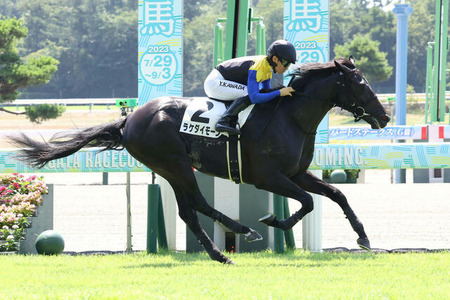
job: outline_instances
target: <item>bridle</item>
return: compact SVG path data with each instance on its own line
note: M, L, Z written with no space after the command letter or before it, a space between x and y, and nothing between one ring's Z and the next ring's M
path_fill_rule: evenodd
M352 103L349 104L345 102L339 103L333 99L332 100L327 101L331 103L332 107L336 107L337 106L348 111L353 114L355 122L360 121L363 117L372 115L368 114L362 106L357 106L355 100L353 99L357 99L356 95L352 89L350 89L352 96ZM339 73L343 80L339 80L335 83L340 87L346 89L349 84L347 77L343 73ZM317 98L312 96L305 93L296 91L295 94L299 96L310 98ZM287 86L291 86L297 75L292 75L292 77ZM355 69L351 72L355 72L359 69Z
M356 122L360 121L363 117L370 116L372 115L368 113L367 113L363 107L361 106L357 106L355 101L353 100L357 98L357 97L352 89L350 89L351 97L351 103L341 102L343 103L338 103L337 101L333 101L332 103L333 107L337 106L348 111L353 114L354 118L355 123ZM348 90L349 83L346 75L342 73L340 73L340 77L341 76L343 80L339 80L335 82L337 83L338 87ZM356 73L357 68L351 71Z

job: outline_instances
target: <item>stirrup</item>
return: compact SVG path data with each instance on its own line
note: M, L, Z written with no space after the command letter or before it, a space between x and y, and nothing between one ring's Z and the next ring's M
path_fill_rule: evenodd
M215 127L216 131L220 132L224 132L232 134L240 134L240 127L238 124L237 128L229 125L228 126L223 124L217 123Z

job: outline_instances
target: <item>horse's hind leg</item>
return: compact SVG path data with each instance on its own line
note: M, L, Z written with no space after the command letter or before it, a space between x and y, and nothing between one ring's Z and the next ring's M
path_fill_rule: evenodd
M243 225L210 206L201 193L194 175L192 171L189 167L183 175L176 178L176 180L169 180L169 181L174 189L181 189L179 193L182 193L184 200L188 206L218 222L232 231L237 234L244 234L246 241L251 242L257 241L263 239L259 233L252 229Z
M196 190L198 187L195 181L195 177L192 179L194 180L191 184L186 186L186 178L190 178L191 174L193 176L192 171L188 166L183 168L183 163L178 160L179 164L168 163L164 164L164 169L154 168L155 171L164 177L170 184L174 190L179 211L179 215L196 237L211 258L212 259L222 263L233 264L233 262L224 255L221 252L215 245L201 226L198 218L197 213L191 204L192 200L191 198L192 189Z
M195 235L200 243L212 259L222 263L229 264L234 264L234 262L221 253L221 252L215 245L201 226L199 222L198 217L196 211L191 208L181 201L177 200L179 209L179 215L183 220L189 228Z
M316 194L323 195L329 198L340 206L351 225L354 231L358 234L359 238L357 240L358 245L362 248L366 250L371 250L370 243L364 229L363 225L354 212L350 206L344 194L339 190L333 186L323 181L309 172L308 172L295 176L293 179L299 186L305 190Z
M177 201L184 204L197 211L219 222L237 234L245 234L246 241L255 241L263 238L256 231L244 226L221 213L207 204L200 191L191 166L192 161L187 154L185 141L181 138L178 132L178 128L174 128L172 124L168 121L164 121L168 117L163 113L157 116L158 120L152 128L143 135L137 135L129 130L124 132L125 145L130 154L167 180L173 188L177 194Z

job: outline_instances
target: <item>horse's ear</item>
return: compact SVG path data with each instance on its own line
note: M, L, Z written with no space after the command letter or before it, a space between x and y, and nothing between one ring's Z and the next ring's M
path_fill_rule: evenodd
M352 64L355 65L355 60L353 56L351 54L349 58L349 59Z
M341 64L335 60L334 61L335 65L339 71L340 70L342 73L347 74L345 73L350 73L352 72L351 69L346 66Z

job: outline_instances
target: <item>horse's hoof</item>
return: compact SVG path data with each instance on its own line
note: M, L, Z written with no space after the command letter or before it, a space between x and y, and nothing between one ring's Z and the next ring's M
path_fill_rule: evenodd
M227 260L223 263L225 264L232 265L236 265L232 260L227 258Z
M359 246L361 248L368 251L372 251L371 250L370 242L367 237L363 238L359 238L357 239L357 243Z
M269 226L271 226L272 223L276 220L276 216L272 214L269 214L259 219L259 222L263 223Z
M252 229L250 229L250 232L246 234L245 235L245 240L248 242L253 242L262 240L263 238L258 232Z

